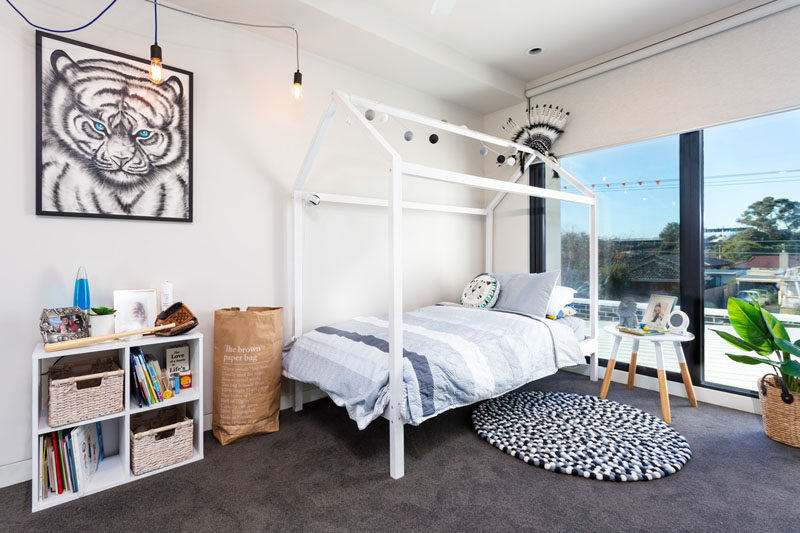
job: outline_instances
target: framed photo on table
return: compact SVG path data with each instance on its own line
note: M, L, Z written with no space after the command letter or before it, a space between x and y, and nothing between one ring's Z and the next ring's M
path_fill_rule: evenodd
M117 290L113 291L113 305L116 310L115 333L154 327L157 315L157 289Z
M644 316L643 322L651 329L658 330L662 330L666 329L668 318L672 311L677 301L677 297L673 296L656 294L651 296L646 310Z
M58 342L81 338L89 336L89 332L87 316L85 311L77 307L66 307L62 308L43 309L40 320L40 330L45 343Z

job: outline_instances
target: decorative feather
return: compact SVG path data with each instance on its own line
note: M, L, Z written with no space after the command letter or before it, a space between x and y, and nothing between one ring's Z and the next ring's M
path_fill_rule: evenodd
M569 118L570 112L565 112L562 107L550 105L528 106L528 125L520 126L510 117L502 128L510 137L512 141L525 145L541 153L551 157L555 157L551 151L553 144L563 132Z

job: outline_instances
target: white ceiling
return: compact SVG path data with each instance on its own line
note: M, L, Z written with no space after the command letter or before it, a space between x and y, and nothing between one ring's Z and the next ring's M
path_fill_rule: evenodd
M282 0L235 2L220 2L216 0L172 0L185 8L211 16L257 23L294 23L300 32L302 49L412 87L483 113L491 112L522 101L524 89L710 23L769 1L765 0L494 0L457 0L449 16L431 16L432 0ZM291 35L267 30L254 30L291 43ZM544 52L536 56L526 55L527 48L543 47ZM311 83L312 72L305 75Z

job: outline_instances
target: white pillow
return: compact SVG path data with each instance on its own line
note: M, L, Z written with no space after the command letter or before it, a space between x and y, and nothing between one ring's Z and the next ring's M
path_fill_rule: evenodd
M477 276L467 284L462 294L460 303L466 307L485 308L490 308L494 306L498 299L500 291L500 285L497 279L492 274L484 273Z
M517 313L528 316L545 317L550 296L560 277L560 270L549 272L533 273L494 274L502 288L495 309Z
M574 296L577 290L567 287L558 285L554 287L550 295L550 298L547 307L546 315L552 316L556 316L561 309L573 302Z

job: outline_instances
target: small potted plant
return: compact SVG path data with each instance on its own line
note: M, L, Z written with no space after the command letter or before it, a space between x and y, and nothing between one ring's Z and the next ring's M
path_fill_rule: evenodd
M756 355L726 354L733 361L750 365L765 364L771 366L773 372L759 379L757 384L762 410L762 417L766 433L769 438L795 447L800 447L800 360L800 339L792 343L783 324L754 300L752 304L736 298L729 298L727 306L731 325L738 336L724 331L714 330L719 336L738 349L747 352L754 352Z
M89 315L89 320L90 334L93 336L105 335L114 333L115 325L115 316L116 310L106 307L98 307L96 308L91 308L91 312Z

